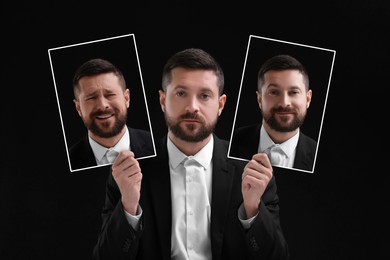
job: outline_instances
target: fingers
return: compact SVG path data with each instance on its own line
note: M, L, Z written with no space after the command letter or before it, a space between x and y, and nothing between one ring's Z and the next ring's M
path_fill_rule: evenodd
M124 178L128 178L133 176L137 174L142 176L141 171L141 169L138 162L134 157L134 153L130 151L123 151L121 152L120 152L112 166L112 174L114 178L117 182L121 180L120 179ZM138 176L137 179L142 177Z
M259 204L262 196L268 184L272 177L272 167L270 163L267 155L263 153L255 154L245 167L242 176L242 191L244 202L245 211L248 218L252 217L258 212L259 208Z
M258 153L253 155L252 160L253 160L261 164L265 167L267 168L271 168L272 170L272 166L269 160L269 158L267 154L265 153Z
M120 152L117 157L112 166L113 167L125 167L126 165L128 166L128 163L136 161L135 157L133 152L128 150L126 150L121 152ZM127 162L127 164L125 163Z
M252 158L245 167L244 172L242 178L244 178L248 176L251 176L258 179L264 179L264 178L268 180L272 178L272 166L267 155L264 153L258 153L252 156Z
M120 152L112 166L112 173L113 177L119 188L120 192L122 196L121 198L123 209L132 215L136 215L137 206L139 202L141 185L142 177L141 169L138 162L134 157L134 153L130 151L124 151Z

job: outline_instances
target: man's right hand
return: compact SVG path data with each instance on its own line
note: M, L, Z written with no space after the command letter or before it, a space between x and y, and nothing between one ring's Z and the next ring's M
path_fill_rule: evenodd
M121 194L121 199L124 210L132 215L136 216L139 201L140 197L140 193L142 176L141 169L138 162L134 157L134 153L128 150L120 152L112 166L112 175L118 186Z

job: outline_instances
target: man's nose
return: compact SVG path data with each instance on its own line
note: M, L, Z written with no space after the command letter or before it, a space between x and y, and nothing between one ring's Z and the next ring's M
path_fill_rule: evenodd
M280 104L282 107L286 107L291 106L291 100L288 94L289 93L282 93L280 97L280 101L279 99Z
M96 101L97 105L98 108L102 110L104 110L109 107L109 103L107 99L102 95L98 97Z
M187 111L191 112L192 113L198 112L199 110L199 102L196 96L192 97L190 97L188 101L187 108L186 106Z

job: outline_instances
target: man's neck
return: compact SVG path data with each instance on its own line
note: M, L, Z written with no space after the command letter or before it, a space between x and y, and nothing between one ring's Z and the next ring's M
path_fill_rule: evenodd
M280 132L275 130L271 128L267 124L263 122L263 125L268 134L274 143L279 144L280 144L288 140L299 132L299 128L289 132Z
M114 147L124 135L126 131L126 125L125 125L119 134L109 138L105 138L97 136L89 131L88 132L89 136L95 141L101 145L107 148Z

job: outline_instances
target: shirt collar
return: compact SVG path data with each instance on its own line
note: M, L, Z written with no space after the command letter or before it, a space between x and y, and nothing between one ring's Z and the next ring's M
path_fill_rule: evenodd
M126 126L126 129L125 133L122 137L117 143L114 147L110 147L108 148L101 145L95 141L89 136L88 136L90 144L96 159L99 161L101 161L108 150L114 150L119 153L119 152L130 149L130 138L128 129Z
M279 145L280 147L286 155L288 157L292 156L298 142L300 130L299 132L292 137ZM260 134L260 152L265 152L269 149L275 144L270 137L264 128L263 124L261 127Z
M194 158L197 161L206 169L210 166L211 161L213 152L213 147L214 143L213 141L213 137L211 134L211 138L210 140L199 152L192 156L187 156L178 149L175 144L174 145L168 136L167 141L167 146L170 163L174 170L185 158L190 157Z

